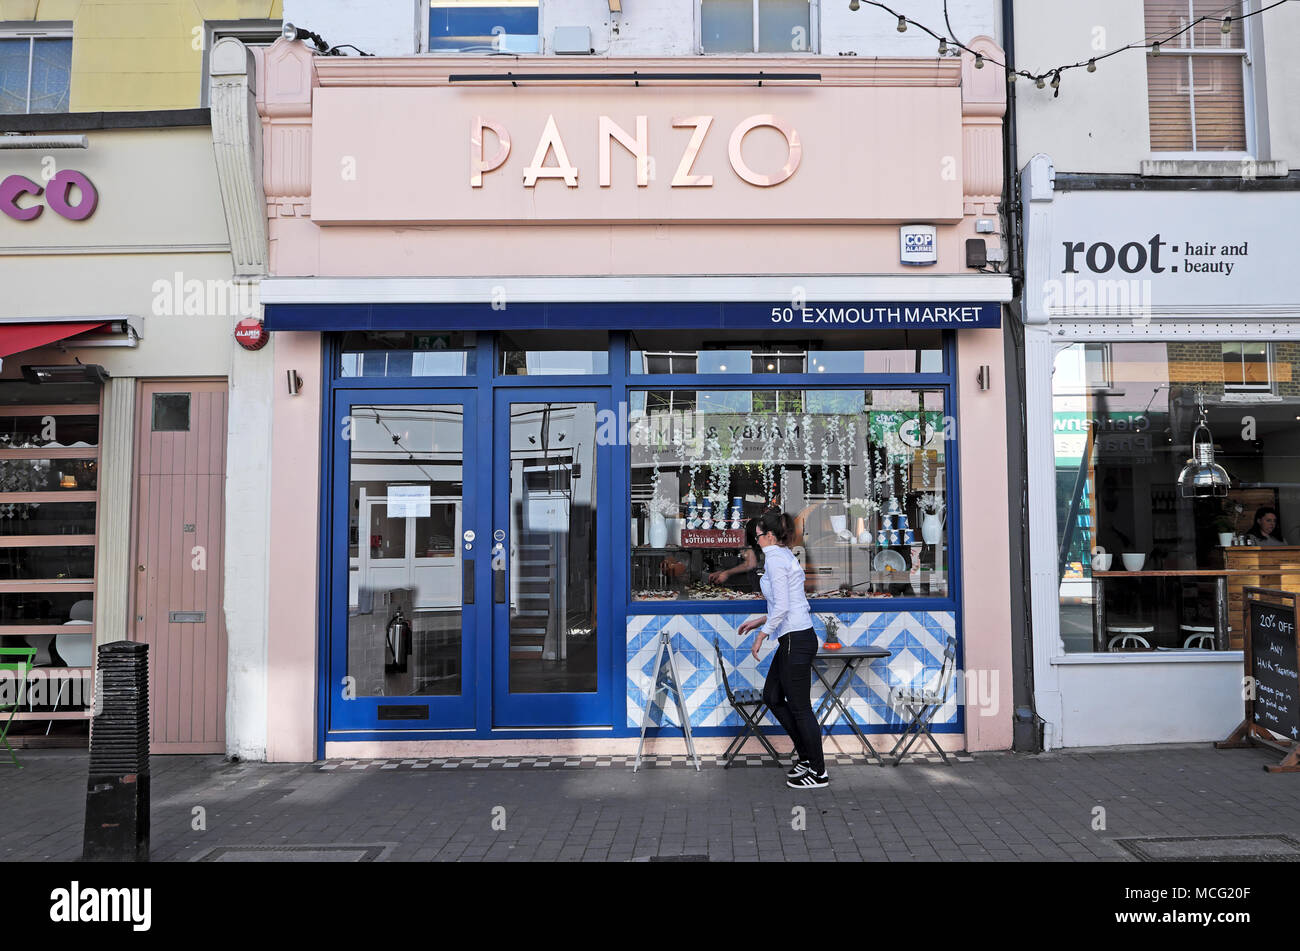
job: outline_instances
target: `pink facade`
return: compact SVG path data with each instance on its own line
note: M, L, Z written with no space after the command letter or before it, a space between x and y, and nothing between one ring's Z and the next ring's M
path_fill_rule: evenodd
M707 60L692 72L763 72L770 82L653 82L655 72L681 71L681 60L617 60L617 72L639 72L644 85L598 79L615 68L607 61L562 62L564 71L592 77L571 83L450 83L448 73L501 73L500 59L312 57L303 44L278 43L257 55L272 278L305 278L313 302L409 300L456 284L474 278L566 277L596 288L651 277L696 276L702 291L723 278L788 276L789 294L797 297L802 281L841 279L888 288L886 300L1008 300L1009 280L989 277L987 289L972 293L964 249L979 217L996 218L1001 192L1002 74L962 60ZM318 333L274 333L277 391L273 426L268 755L272 760L309 760L317 756L318 568L320 421L328 382ZM945 735L950 748L1002 749L1012 744L1005 396L1001 330L958 330L956 338L961 464L965 667L982 671L997 698L991 713L967 712L965 736ZM899 263L899 225L913 221L937 225L938 262L922 269ZM451 740L347 745L348 756L450 750ZM632 748L636 740L512 740L513 748ZM553 58L510 62L516 74L556 71ZM304 379L301 394L289 396L282 382L290 369ZM819 72L821 80L780 82L782 73ZM987 389L977 382L978 369L991 367ZM971 44L993 55L991 41Z

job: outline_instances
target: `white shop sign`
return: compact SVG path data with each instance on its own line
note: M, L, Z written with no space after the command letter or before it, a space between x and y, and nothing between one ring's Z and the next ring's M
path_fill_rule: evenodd
M388 485L387 490L387 516L392 519L411 518L428 518L431 514L430 486L426 485Z
M1073 317L1201 315L1219 317L1300 314L1300 287L1294 279L1295 223L1300 212L1300 192L1211 192L1055 191L1051 201L1029 202L1026 229L1025 322L1042 323L1054 318Z

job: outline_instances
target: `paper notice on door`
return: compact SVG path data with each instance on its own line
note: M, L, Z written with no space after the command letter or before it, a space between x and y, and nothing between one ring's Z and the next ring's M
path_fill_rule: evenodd
M407 518L427 518L431 515L430 489L429 485L388 485L387 490L387 516L392 519Z

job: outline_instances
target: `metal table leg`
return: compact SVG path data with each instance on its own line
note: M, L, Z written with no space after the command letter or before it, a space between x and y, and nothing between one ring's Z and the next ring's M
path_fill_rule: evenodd
M848 709L842 701L841 694L844 688L839 687L840 683L844 681L846 687L851 681L851 673L864 658L845 658L842 662L844 666L840 676L836 678L834 688L826 684L825 678L817 671L819 680L827 687L832 703L832 710L837 708L852 730L863 745L869 756L874 756L879 764L883 766L883 760L856 723ZM833 725L832 720L822 726ZM831 711L827 711L828 719Z

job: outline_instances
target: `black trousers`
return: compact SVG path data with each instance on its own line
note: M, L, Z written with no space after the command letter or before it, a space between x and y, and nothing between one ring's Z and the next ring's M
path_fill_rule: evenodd
M816 773L824 773L825 766L821 740L821 731L814 716L811 700L812 663L819 646L813 629L790 632L778 639L778 648L772 660L764 685L763 698L774 716L792 739L800 759L809 762Z

